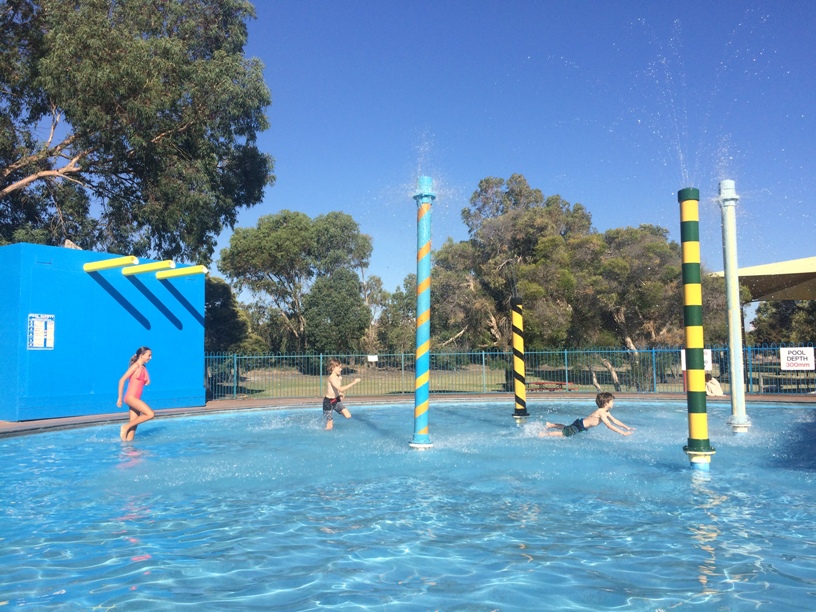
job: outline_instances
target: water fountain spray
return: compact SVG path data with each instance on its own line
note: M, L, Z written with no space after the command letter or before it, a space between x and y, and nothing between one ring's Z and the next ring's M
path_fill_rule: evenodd
M686 188L678 192L678 201L680 205L681 223L682 271L684 295L684 314L685 336L684 348L687 374L687 399L689 430L688 445L683 448L690 460L692 469L708 470L710 466L710 459L716 450L709 444L706 403L703 324L702 308L701 267L699 236L699 190L695 188Z
M432 444L430 440L428 415L429 405L430 328L431 242L431 205L436 196L432 190L433 184L432 177L420 176L418 180L417 191L413 198L417 204L417 294L416 317L416 340L414 434L410 447L420 449L430 448Z
M740 306L736 235L736 207L739 197L736 193L734 180L722 180L719 185L720 201L722 216L723 253L724 263L724 274L726 285L727 316L729 340L729 363L732 416L729 420L733 433L746 433L751 424L746 415L745 398L741 304Z

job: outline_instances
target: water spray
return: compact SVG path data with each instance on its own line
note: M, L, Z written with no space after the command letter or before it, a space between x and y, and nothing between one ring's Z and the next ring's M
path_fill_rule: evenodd
M411 448L424 449L432 447L429 432L429 421L428 417L429 401L430 333L431 238L431 205L436 196L432 190L433 184L432 177L421 175L418 179L417 191L413 198L417 204L417 293L416 316L416 338L414 435L410 444Z
M746 415L745 398L741 307L739 293L736 234L736 207L739 197L736 193L734 180L722 180L719 185L720 202L722 215L723 254L724 262L724 275L726 283L727 318L728 326L729 363L732 416L729 420L733 434L746 433L751 424Z
M710 466L710 459L716 450L709 444L706 404L701 275L701 263L699 237L699 190L695 188L686 188L678 192L678 201L680 205L681 222L682 272L684 296L684 314L685 336L684 348L687 372L687 399L689 430L688 445L683 448L690 460L692 469L708 470Z

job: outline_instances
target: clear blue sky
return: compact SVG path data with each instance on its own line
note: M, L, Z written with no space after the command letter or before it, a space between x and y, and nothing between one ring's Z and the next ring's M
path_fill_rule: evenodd
M350 214L375 243L369 273L382 277L386 289L393 290L416 268L416 213L412 196L418 174L431 175L439 196L433 208L433 247L438 248L449 236L458 241L468 237L459 215L482 178L522 173L533 187L587 207L598 231L647 223L668 227L672 239L679 241L678 189L700 188L702 263L711 271L723 269L720 207L715 200L720 179L735 179L740 201L737 208L738 258L741 267L816 255L816 3L809 0L757 1L508 1L256 0L257 19L251 22L247 55L262 59L273 102L267 113L272 127L260 137L260 147L276 158L277 185L267 189L263 203L241 214L238 226L255 226L258 217L290 208L314 216L336 210ZM219 239L219 249L228 245L229 232Z

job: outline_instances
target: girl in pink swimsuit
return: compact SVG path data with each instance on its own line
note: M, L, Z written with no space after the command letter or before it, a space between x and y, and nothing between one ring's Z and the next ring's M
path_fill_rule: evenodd
M122 407L124 384L129 381L127 391L124 396L124 402L129 407L130 421L120 427L120 437L122 441L129 441L133 440L138 425L154 418L154 412L141 398L143 387L149 384L150 380L146 365L152 359L152 351L147 347L140 347L130 361L130 366L120 379L118 387L118 397L117 406Z

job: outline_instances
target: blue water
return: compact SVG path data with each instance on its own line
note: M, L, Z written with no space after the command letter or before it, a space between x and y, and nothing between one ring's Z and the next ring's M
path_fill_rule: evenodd
M413 406L352 406L353 420L336 419L334 432L323 432L320 409L246 412L157 420L141 426L134 444L119 443L118 424L0 439L0 606L66 610L113 609L278 610L357 609L434 610L813 610L816 599L816 413L812 409L748 405L751 432L735 437L726 423L729 405L709 405L710 440L717 450L708 474L692 470L682 449L688 435L685 405L618 401L613 414L638 430L627 438L601 427L568 439L536 437L545 419L568 423L592 409L589 402L532 402L528 423L516 426L511 403L431 404L431 450L409 449L413 433Z

